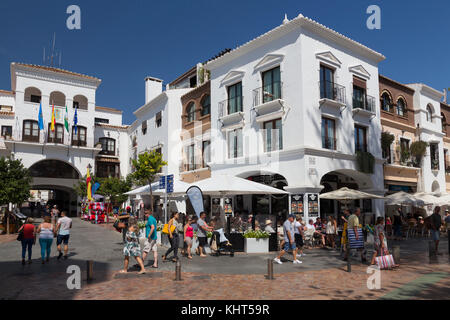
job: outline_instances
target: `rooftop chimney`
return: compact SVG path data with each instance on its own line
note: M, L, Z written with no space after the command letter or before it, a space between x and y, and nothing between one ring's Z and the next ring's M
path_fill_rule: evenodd
M146 77L145 80L145 104L146 104L157 96L162 93L162 84L163 80L151 77Z

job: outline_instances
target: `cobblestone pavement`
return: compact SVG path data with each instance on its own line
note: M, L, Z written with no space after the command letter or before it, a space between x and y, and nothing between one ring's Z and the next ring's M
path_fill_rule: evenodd
M267 258L272 258L275 254L263 255L236 254L234 259L226 256L202 258L196 257L192 260L182 259L182 281L174 282L174 263L160 263L160 269L150 269L151 261L146 262L148 272L144 275L138 275L135 269L131 268L128 274L119 274L123 261L121 235L107 226L94 225L75 219L71 235L69 259L58 261L53 257L57 254L54 247L50 263L42 265L39 258L39 245L34 247L33 264L22 266L20 262L20 245L17 241L4 243L0 243L0 299L200 299L231 299L236 300L259 299L281 300L288 299L450 299L450 269L446 238L441 245L441 253L436 260L430 261L426 255L427 240L411 240L394 243L401 246L401 268L391 271L381 271L381 289L370 291L367 287L367 267L354 260L351 273L346 272L346 264L340 260L338 252L318 249L306 251L302 266L289 263L274 266L275 280L265 280ZM69 265L79 265L82 271L82 290L68 290L66 283L69 276L65 271ZM94 260L94 281L86 283L86 260ZM159 257L164 248L159 247Z

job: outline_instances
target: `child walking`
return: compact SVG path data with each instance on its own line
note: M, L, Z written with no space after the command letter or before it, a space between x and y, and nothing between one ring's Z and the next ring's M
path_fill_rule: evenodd
M128 271L129 260L130 256L134 257L138 263L141 269L138 274L144 274L145 272L143 261L141 257L141 250L138 237L136 231L139 229L135 221L131 223L126 233L125 240L125 244L123 252L124 256L124 269L119 272L122 273L127 273Z

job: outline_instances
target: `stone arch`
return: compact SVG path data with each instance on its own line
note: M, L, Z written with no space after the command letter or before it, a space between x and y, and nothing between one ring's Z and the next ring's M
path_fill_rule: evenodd
M50 93L50 96L49 101L50 105L62 106L63 108L66 104L66 95L59 91L54 91Z
M65 161L57 159L45 159L39 161L35 163L29 168L31 176L34 178L47 178L70 179L80 179L81 175L78 169L71 164Z
M432 184L431 188L432 192L439 192L440 190L440 186L438 181L434 181Z
M75 95L73 98L73 108L79 108L77 109L87 110L88 108L88 98L83 95Z
M24 92L24 101L28 102L39 103L41 102L42 95L41 91L37 88L35 87L27 87Z

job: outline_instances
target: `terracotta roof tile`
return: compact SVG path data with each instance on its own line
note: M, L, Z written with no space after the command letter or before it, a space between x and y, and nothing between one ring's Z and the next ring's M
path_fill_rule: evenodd
M21 66L37 69L61 73L69 75L81 77L93 80L101 81L101 79L94 77L74 72L58 68L53 67L43 66L31 64L21 63L17 63L13 62L12 64L15 64Z
M13 91L3 90L0 89L0 94L14 95L15 93Z
M114 108L106 107L96 106L95 109L99 111L106 111L116 113L124 113L122 112L124 111L120 110Z

